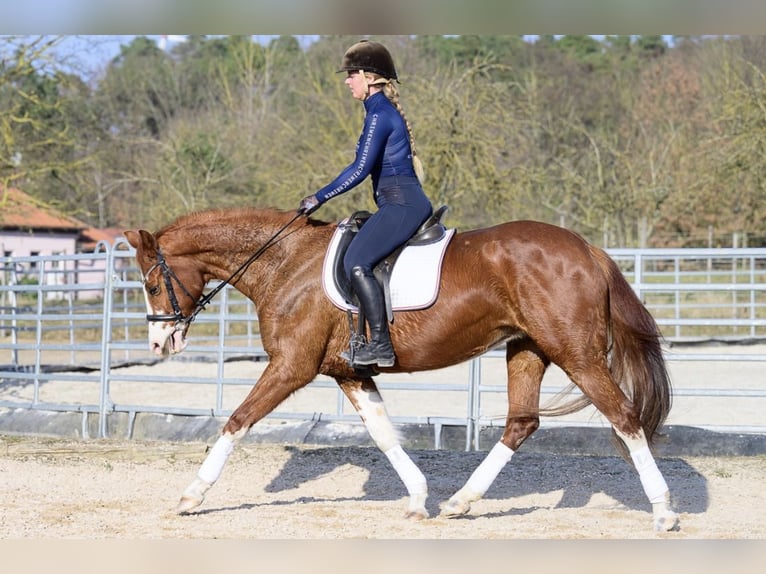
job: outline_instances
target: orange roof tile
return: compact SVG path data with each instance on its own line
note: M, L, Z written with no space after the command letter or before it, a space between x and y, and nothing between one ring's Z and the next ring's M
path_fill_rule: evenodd
M87 228L82 231L79 238L79 242L84 249L93 249L98 242L102 241L110 245L114 245L117 239L123 235L123 230L116 228Z
M0 189L0 229L31 229L64 230L78 231L88 227L85 223L68 216L25 193L15 188Z

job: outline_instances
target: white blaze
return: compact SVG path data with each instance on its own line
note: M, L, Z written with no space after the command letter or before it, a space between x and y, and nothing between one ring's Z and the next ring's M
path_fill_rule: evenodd
M150 349L157 355L165 357L168 353L175 354L182 352L185 348L187 343L183 334L183 329L177 329L172 322L152 321L148 321L148 336ZM149 302L149 296L144 289L144 296L148 315L158 315L167 314L167 312L161 309L154 309Z

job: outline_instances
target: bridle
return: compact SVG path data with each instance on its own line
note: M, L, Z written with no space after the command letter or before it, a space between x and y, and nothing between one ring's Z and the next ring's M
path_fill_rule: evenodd
M177 328L191 324L199 313L204 310L216 294L229 284L234 284L239 280L251 263L257 259L273 244L277 237L299 217L305 213L300 209L296 215L270 238L236 270L225 280L220 283L207 294L203 294L195 303L195 307L189 315L184 315L180 307L173 285L174 280L186 296L193 300L193 297L167 263L158 245L156 252L156 261L143 276L144 284L149 276L155 269L159 269L162 274L164 284L173 310L173 314L147 314L145 319L149 322L174 322Z
M147 314L146 319L150 322L166 322L173 321L178 323L187 324L192 322L196 316L204 307L207 303L201 304L204 297L197 302L194 310L189 316L185 316L181 310L173 285L172 281L175 280L184 293L191 299L194 299L189 291L183 284L167 263L159 247L157 247L156 252L157 261L149 268L144 276L144 283L149 276L155 269L159 268L162 274L164 284L173 310L173 314Z

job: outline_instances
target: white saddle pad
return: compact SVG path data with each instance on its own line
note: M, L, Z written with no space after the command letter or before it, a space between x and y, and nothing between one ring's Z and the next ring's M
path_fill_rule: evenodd
M393 310L412 310L425 308L433 304L437 299L442 263L446 248L454 234L455 229L447 229L445 235L441 240L427 245L407 246L396 260L390 283L390 290ZM346 301L334 282L333 266L345 219L333 235L325 256L322 275L324 291L333 304L341 309L355 312L357 308Z

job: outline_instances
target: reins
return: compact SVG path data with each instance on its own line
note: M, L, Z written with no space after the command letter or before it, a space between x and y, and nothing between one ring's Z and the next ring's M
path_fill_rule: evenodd
M185 294L191 299L192 296L177 276L167 264L161 251L157 246L157 261L145 274L146 278L156 266L162 271L164 281L173 310L173 314L160 315L146 314L147 321L159 321L163 322L174 321L186 324L193 322L197 315L204 310L216 294L228 285L232 285L238 281L249 266L263 254L288 227L305 212L300 211L273 235L225 280L221 282L207 294L202 296L196 303L194 309L189 316L184 316L182 312L172 285L172 278L176 281Z

